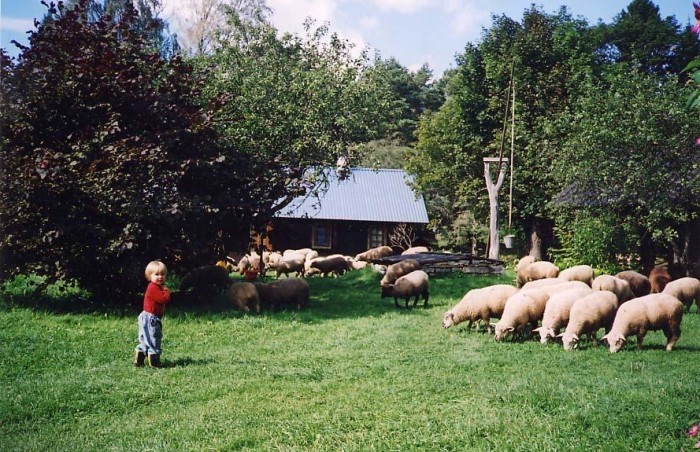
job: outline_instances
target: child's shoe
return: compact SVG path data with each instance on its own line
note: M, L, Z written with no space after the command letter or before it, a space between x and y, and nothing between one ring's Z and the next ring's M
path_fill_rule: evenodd
M146 356L144 352L136 350L134 357L134 366L137 367L143 367L145 362Z
M153 368L161 368L160 355L154 354L149 354L148 357L149 362L149 366Z

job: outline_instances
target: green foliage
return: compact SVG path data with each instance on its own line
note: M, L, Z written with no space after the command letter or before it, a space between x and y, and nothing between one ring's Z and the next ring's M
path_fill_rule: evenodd
M535 341L497 342L489 335L468 330L464 324L445 330L440 325L443 315L469 289L512 280L512 272L502 277L484 276L432 277L429 309L396 310L390 300L379 298L379 274L355 271L340 278L310 278L312 301L308 310L246 315L234 311L195 312L173 305L163 321L164 369L134 369L131 363L136 336L137 309L123 316L111 313L58 315L0 304L0 418L0 450L296 450L315 451L346 450L597 450L602 449L660 451L690 449L695 441L685 436L685 429L698 422L696 396L697 350L700 345L700 317L694 311L683 318L683 333L674 352L665 352L662 332L649 332L641 352L634 350L635 338L617 355L583 341L579 350L566 353L557 343L544 346ZM584 371L596 376L583 378Z

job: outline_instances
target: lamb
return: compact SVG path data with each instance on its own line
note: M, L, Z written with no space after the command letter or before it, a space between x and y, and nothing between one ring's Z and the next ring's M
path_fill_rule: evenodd
M611 329L603 338L608 341L611 353L616 353L625 345L628 336L637 335L637 349L641 350L644 337L648 331L662 330L667 338L666 350L671 352L681 333L680 325L681 325L684 307L682 303L676 298L666 293L646 295L630 301L621 306L618 311Z
M400 254L404 255L408 255L412 254L425 253L429 252L428 248L424 246L418 246L416 247L411 247L405 250Z
M624 303L636 297L635 296L630 287L628 282L619 278L609 275L600 275L594 279L592 286L592 290L604 290L613 292L617 295L619 304Z
M348 263L346 259L342 256L333 256L335 257L321 258L316 259L311 262L310 267L319 269L323 276L326 276L330 273L340 276L344 274L348 269Z
M700 312L700 280L692 277L684 277L677 280L669 282L664 289L662 293L671 295L678 299L685 307L686 311L690 311L694 299L698 308L698 312Z
M186 291L190 289L197 290L210 286L214 286L218 290L222 292L225 290L229 283L229 277L228 270L219 266L213 265L204 266L195 268L184 276L180 283L180 291Z
M631 289L635 297L641 297L647 295L651 292L651 284L649 278L635 271L628 270L619 273L615 275L616 277L624 280L628 282Z
M550 262L544 261L539 261L527 265L519 270L517 273L517 286L522 287L526 282L548 278L557 278L560 269Z
M287 278L267 283L261 283L257 282L253 283L257 289L259 298L261 304L274 310L278 309L285 306L295 306L299 310L307 306L309 301L309 285L303 278Z
M586 334L592 342L594 346L597 345L596 335L599 328L605 328L606 333L609 332L619 305L618 298L613 292L607 291L592 291L594 292L575 301L571 308L570 313L569 320L566 327L566 331L558 336L562 338L563 346L565 350L570 350L577 347L581 336Z
M473 322L481 322L485 323L487 332L491 332L490 318L501 318L507 299L519 291L514 286L502 284L471 290L465 294L458 304L444 314L442 326L446 328L456 325L465 321L469 321L467 328L471 328Z
M415 307L421 295L424 300L424 307L428 307L429 291L429 278L428 274L421 270L416 270L398 278L393 285L382 286L381 298L389 297L393 297L395 302L396 307L400 307L397 299L402 298L405 300L405 307L408 308L409 300L411 297L415 297L413 305Z
M356 261L369 261L392 255L393 251L391 247L387 246L381 246L374 248L370 249L362 253L356 254L355 258Z
M415 270L419 270L421 268L420 264L417 260L413 259L407 259L388 266L386 272L380 282L380 286L390 285L395 283L396 279Z
M540 342L544 344L548 342L559 334L561 328L565 327L569 323L571 307L577 300L584 297L593 291L589 287L585 288L575 288L562 291L551 295L547 302L540 327L533 330L539 333L540 337Z
M287 260L283 259L273 266L276 272L276 279L280 277L283 274L288 277L290 273L296 272L296 276L302 276L304 273L304 260L300 259L291 259Z
M240 282L229 285L228 298L233 304L236 307L242 311L248 313L251 306L255 306L255 312L260 314L260 301L257 289L253 283L245 282Z
M503 339L510 334L520 332L529 324L531 327L531 334L538 325L538 322L542 319L547 301L549 297L545 292L539 289L528 289L526 290L521 290L507 299L501 318L495 327L495 333L494 337L497 341Z
M564 270L559 273L558 278L569 281L581 281L585 283L590 287L592 284L594 277L594 273L592 267L588 265L579 265Z
M649 278L648 276L651 286L651 293L662 293L665 287L669 282L673 280L672 276L666 267L655 267L650 271Z

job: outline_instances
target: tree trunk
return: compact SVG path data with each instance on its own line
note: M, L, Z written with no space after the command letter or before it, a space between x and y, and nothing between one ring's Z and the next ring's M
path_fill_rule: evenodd
M499 259L500 251L499 247L498 216L498 193L504 181L505 173L505 161L508 159L500 161L499 172L497 182L494 186L491 176L489 162L484 161L485 169L485 178L489 197L490 207L489 246L488 259Z
M530 246L530 250L528 254L538 260L548 260L547 252L553 241L553 223L552 221L540 218L532 218L529 224Z

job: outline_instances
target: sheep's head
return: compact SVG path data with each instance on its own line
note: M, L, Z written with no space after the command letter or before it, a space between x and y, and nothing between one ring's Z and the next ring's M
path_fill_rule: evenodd
M610 348L610 353L615 353L625 346L626 342L626 337L618 333L619 334L610 334L603 336L602 341L607 340Z
M495 331L494 339L498 341L503 339L507 336L515 331L515 328L511 326L506 326L502 324L500 322L496 324Z
M578 347L579 340L579 336L574 333L566 333L566 332L558 336L562 338L562 342L564 350L570 350L574 349Z
M444 328L448 328L454 325L454 315L452 311L450 310L451 311L447 311L444 315L442 324Z
M549 327L541 327L534 329L533 332L538 332L540 336L540 341L543 345L547 343L551 340L555 338L555 336L553 328Z
M381 298L385 298L394 296L393 295L393 285L381 285Z

